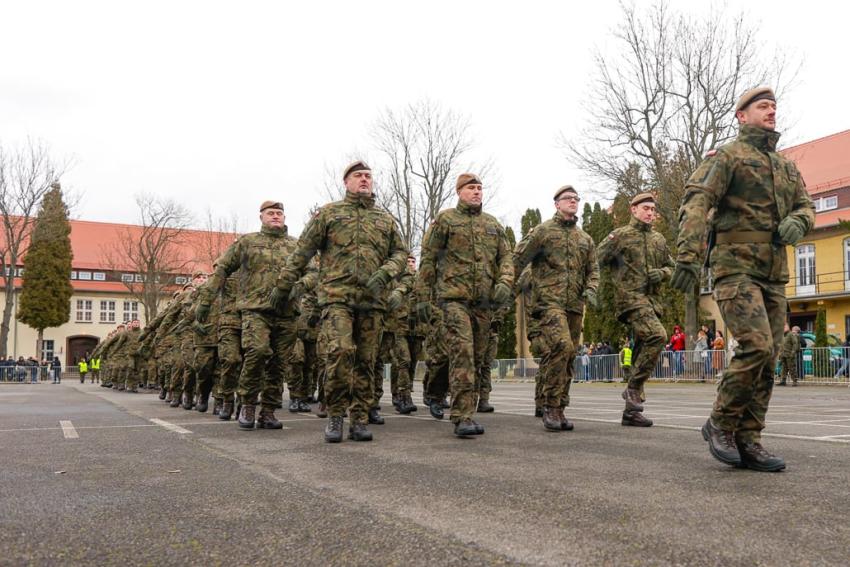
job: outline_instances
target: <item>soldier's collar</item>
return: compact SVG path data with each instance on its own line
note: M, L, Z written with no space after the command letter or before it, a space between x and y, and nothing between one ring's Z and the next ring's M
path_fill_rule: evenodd
M738 140L753 146L762 151L771 152L775 152L778 141L781 134L776 131L768 130L748 124L743 124L739 130Z
M369 208L373 206L375 200L373 195L366 195L349 192L347 191L344 198L345 202L359 206L365 208Z
M481 213L482 209L482 205L475 206L469 205L460 200L459 199L456 208L460 212L471 215L476 215Z
M650 223L646 223L640 220L633 216L632 216L630 220L630 226L639 230L648 232L652 230L652 226Z
M288 232L288 228L285 224L281 229L264 226L262 226L260 233L271 236L276 237L286 236Z
M572 219L565 219L560 212L556 212L553 218L560 224L569 227L575 227L577 222L577 218L575 217Z

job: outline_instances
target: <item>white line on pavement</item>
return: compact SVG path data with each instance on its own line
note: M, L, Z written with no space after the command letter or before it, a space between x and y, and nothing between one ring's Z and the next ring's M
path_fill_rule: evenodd
M152 418L148 420L155 424L172 431L182 434L188 434L193 433L189 430L169 422L156 418Z
M67 420L60 420L59 423L63 433L65 439L75 439L79 438L79 436L71 421Z

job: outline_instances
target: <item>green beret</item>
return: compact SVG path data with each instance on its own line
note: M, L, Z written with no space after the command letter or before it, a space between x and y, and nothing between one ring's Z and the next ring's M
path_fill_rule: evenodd
M344 169L343 180L344 180L352 173L359 171L371 171L371 169L365 162L361 160L357 160L346 167L345 171Z
M562 194L566 192L570 192L578 196L577 192L572 185L564 185L557 190L554 196L554 200L557 201Z
M776 100L773 90L769 87L758 87L745 92L738 100L735 108L736 112L744 110L750 104L759 100L767 99L775 102Z
M456 190L460 191L459 190L463 187L470 184L475 184L484 185L480 179L477 175L470 173L463 173L458 176L456 184Z
M268 200L262 203L260 207L260 212L263 212L264 210L272 208L277 209L284 210L283 204L281 202Z
M630 201L630 206L635 206L644 202L650 201L655 203L655 198L653 194L648 192L644 192L637 195Z

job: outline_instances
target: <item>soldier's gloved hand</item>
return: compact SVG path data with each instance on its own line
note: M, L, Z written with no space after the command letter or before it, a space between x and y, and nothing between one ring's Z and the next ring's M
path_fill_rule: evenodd
M780 222L777 231L782 241L790 245L795 245L805 234L805 229L801 220L794 217L787 217Z
M316 313L313 313L308 317L307 322L308 327L313 328L317 326L320 322L320 314Z
M417 315L419 322L424 323L430 323L431 318L432 314L432 308L431 303L426 301L422 301L417 303L416 308Z
M399 309L404 301L404 297L402 293L395 289L390 295L388 299L388 307L390 311L395 311Z
M192 326L193 330L197 333L205 336L209 334L209 330L202 324L200 322L196 321L197 322L194 322Z
M696 264L687 262L677 262L675 269L671 278L670 285L674 288L686 293L690 293L694 288L697 282L699 273L699 268Z
M211 308L209 304L205 303L199 303L196 309L195 316L196 320L203 323L207 321Z
M275 286L272 290L269 296L269 302L272 308L276 311L281 311L285 305L290 295L291 290L284 287L279 287Z
M299 303L302 296L305 290L304 282L298 281L292 286L291 290L288 295L288 301L295 303Z
M583 296L586 301L592 308L596 308L598 304L597 293L595 290L589 288L584 291Z
M380 268L374 272L366 283L366 287L372 295L374 297L378 297L392 278L387 272Z
M512 295L511 290L509 286L503 283L499 283L494 287L493 298L494 303L501 305L506 305L511 299Z
M657 284L661 282L664 278L664 270L656 268L648 270L648 275L649 281L653 284Z

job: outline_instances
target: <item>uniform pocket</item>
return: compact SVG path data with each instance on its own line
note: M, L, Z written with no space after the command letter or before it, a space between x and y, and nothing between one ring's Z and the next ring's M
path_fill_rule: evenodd
M718 302L726 300L730 300L736 298L738 294L739 287L737 283L731 283L733 284L721 285L715 287L714 294L714 299Z

